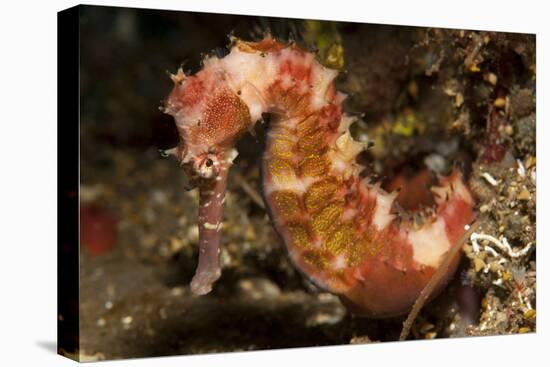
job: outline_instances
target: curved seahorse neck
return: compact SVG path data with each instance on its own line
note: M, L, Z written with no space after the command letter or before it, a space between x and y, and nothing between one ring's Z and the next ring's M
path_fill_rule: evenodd
M269 37L260 42L252 43L237 41L229 54L222 59L212 58L212 65L216 65L227 75L227 83L233 91L239 95L241 99L247 106L250 113L251 124L261 120L262 114L267 112L277 114L280 120L289 120L295 118L300 118L330 104L335 104L340 110L344 95L336 92L333 82L338 74L336 70L328 69L319 64L312 53L305 52L292 44L284 45ZM210 58L205 64L210 63Z

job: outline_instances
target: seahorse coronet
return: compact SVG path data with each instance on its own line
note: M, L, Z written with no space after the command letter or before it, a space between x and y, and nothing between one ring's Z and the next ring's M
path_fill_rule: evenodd
M464 232L464 227L472 221L474 201L459 171L454 171L449 177L439 177L439 186L433 188L435 208L422 214L430 220L420 221L416 227L409 222L400 220L394 209L397 192L387 193L377 183L370 183L359 175L366 168L357 163L356 158L366 147L366 143L354 140L349 127L358 119L343 112L342 104L347 95L337 91L334 83L338 73L321 65L313 53L302 50L294 43L285 44L268 35L260 42L248 42L235 38L231 39L230 53L222 59L212 55L204 60L202 69L194 75L186 75L180 70L172 78L174 85L163 110L174 117L181 141L178 155L188 174L198 178L200 192L199 225L199 265L191 287L195 293L206 294L220 274L219 253L227 173L234 157L234 145L241 135L253 129L264 113L271 113L273 118L267 133L267 141L262 160L262 186L267 208L275 228L287 248L290 258L298 269L320 287L338 295L353 312L374 317L392 316L407 312L442 261L444 255ZM443 287L456 268L458 257L438 287Z

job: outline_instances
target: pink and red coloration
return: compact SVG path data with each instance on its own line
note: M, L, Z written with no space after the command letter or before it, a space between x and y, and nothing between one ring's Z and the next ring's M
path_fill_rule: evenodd
M473 220L473 200L458 171L439 179L439 186L432 188L435 214L424 218L422 225L399 218L394 212L397 193L391 195L358 174L365 169L355 159L366 146L350 137L349 127L355 120L341 111L345 95L336 91L334 84L337 72L324 67L315 60L314 54L304 51L292 44L285 45L268 36L258 43L235 40L228 56L222 58L212 57L205 59L203 69L193 76L186 76L181 69L173 78L175 85L166 102L164 111L174 117L182 142L175 152L185 169L200 188L199 231L200 251L198 268L191 285L193 292L200 294L208 293L221 272L219 262L220 237L227 173L235 156L234 145L241 134L251 130L263 113L271 113L274 121L270 127L262 163L264 197L273 223L286 246L292 262L317 285L338 295L353 312L374 317L385 317L406 313L443 260L444 256L463 234L465 225ZM438 287L442 288L459 263L457 257Z

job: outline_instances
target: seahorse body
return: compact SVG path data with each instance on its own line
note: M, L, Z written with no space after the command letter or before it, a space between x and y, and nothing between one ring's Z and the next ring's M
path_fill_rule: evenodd
M418 227L407 221L399 221L392 212L397 193L387 193L377 184L372 184L358 175L364 168L356 162L356 157L364 148L364 144L354 140L348 131L355 118L343 113L342 106L345 95L336 91L334 84L337 72L324 67L315 60L314 54L304 51L292 44L283 44L268 36L259 42L234 41L229 54L225 58L210 57L204 60L204 68L193 76L187 76L180 70L173 77L175 85L166 102L165 112L174 116L181 140L176 153L187 171L198 183L201 193L199 216L200 244L199 266L191 285L194 293L208 293L214 281L220 276L219 261L220 233L227 172L235 155L233 146L240 135L253 127L265 112L273 116L262 161L262 176L264 196L274 227L280 235L294 264L317 285L338 295L353 312L374 317L392 316L407 312L442 261L443 256L464 232L464 228L473 218L473 199L459 172L440 178L439 186L432 188L436 204L435 214ZM455 271L458 256L448 271L449 276ZM438 289L446 284L448 277L440 282Z

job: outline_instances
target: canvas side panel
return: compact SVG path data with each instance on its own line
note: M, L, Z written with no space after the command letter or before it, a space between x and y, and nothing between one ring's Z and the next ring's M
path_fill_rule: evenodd
M80 102L79 79L79 6L58 12L58 93L57 100L58 124L57 128L58 146L58 215L57 229L58 237L58 287L57 291L58 313L57 349L59 354L78 360L79 340L79 163L79 106Z

